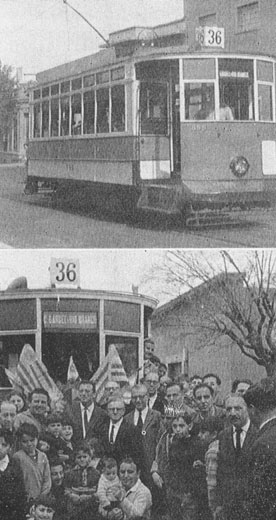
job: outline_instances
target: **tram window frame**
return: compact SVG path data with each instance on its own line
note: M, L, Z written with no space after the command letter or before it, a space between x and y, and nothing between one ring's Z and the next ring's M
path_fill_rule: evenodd
M70 101L71 107L71 135L74 136L81 135L82 133L82 119L83 121L82 112L82 97L80 92L75 92L77 93L72 94Z
M125 86L121 84L111 86L111 93L110 91L111 99L111 132L114 133L125 132L126 118L126 95Z
M50 105L49 100L44 100L41 105L41 109L42 113L41 118L41 137L44 138L49 138L49 134L50 134L49 130L50 122ZM44 109L45 106L45 111Z
M94 89L90 89L83 92L83 135L88 135L95 134L95 124L96 120L95 113L96 108L95 91ZM92 103L88 102L87 104L86 102L86 98L88 98L91 94L91 99L93 96ZM92 117L89 123L89 116L93 116ZM93 129L93 132L88 130ZM86 106L87 108L88 106L87 111L86 110Z
M218 58L218 81L220 110L227 106L231 109L234 121L256 121L256 112L254 90L255 92L255 81L254 60L240 57L224 57L222 58ZM228 93L222 95L222 84L228 89ZM244 97L243 92L247 92L247 98ZM247 117L240 117L247 112Z
M96 90L96 134L103 134L110 133L110 87L103 87L105 88L100 88ZM100 98L102 94L102 100Z
M57 97L53 97L50 101L50 137L57 137L59 136L60 116L60 107L59 98ZM57 118L56 116L57 113Z
M274 120L273 115L273 85L269 83L259 82L258 83L258 109L259 121L270 121L272 122ZM269 112L269 116L267 118L267 116L268 111ZM265 89L267 89L267 92L265 92ZM263 95L261 95L261 94L263 90Z
M184 91L185 109L185 121L192 121L203 120L214 119L209 115L215 113L215 81L197 81L187 82L185 81ZM191 96L189 93L189 88L191 91L191 85L193 88L193 90L200 90L198 97L198 102L190 103ZM188 114L189 107L197 105L196 111L192 115Z
M70 124L70 99L69 95L65 96L62 96L60 99L60 133L61 137L64 137L69 136ZM66 115L63 115L63 108L66 109L68 108L68 114L66 110L64 113ZM66 106L65 104L66 101ZM63 106L64 103L64 108Z
M168 105L169 99L169 91L167 82L155 81L140 81L140 119L141 135L169 136L169 109ZM166 89L163 100L160 96L160 93L162 97L161 88L158 93L157 86Z
M41 104L40 102L33 104L33 112L32 110L33 116L33 138L40 138L41 136Z

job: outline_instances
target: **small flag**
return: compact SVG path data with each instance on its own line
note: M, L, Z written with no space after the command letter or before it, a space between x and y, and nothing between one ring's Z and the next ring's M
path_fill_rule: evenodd
M73 360L73 356L70 356L67 375L67 381L71 381L74 382L78 380L79 378L79 374L75 364Z
M98 369L91 379L91 381L95 384L97 397L97 402L101 402L101 400L104 394L104 389L107 382L112 380L118 382L119 384L122 383L128 384L128 378L125 371L120 357L116 349L115 345L110 345L108 354L107 355Z

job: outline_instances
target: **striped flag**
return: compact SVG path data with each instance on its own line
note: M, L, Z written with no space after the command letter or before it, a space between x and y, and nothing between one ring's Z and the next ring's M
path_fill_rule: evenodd
M27 394L36 388L44 388L49 394L51 400L57 400L58 398L62 398L62 394L50 376L45 365L38 359L37 355L33 349L28 343L23 348L20 357L14 376L16 381L18 381Z
M97 402L100 402L104 394L104 389L107 382L112 380L120 383L128 384L128 378L125 371L120 357L116 349L115 345L110 345L108 354L107 355L98 369L91 379L91 380L95 385L97 397Z

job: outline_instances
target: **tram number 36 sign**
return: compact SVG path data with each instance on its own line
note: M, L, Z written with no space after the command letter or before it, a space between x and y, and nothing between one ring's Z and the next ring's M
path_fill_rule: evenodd
M80 269L79 260L74 259L58 258L52 258L50 265L50 277L52 286L80 286Z
M202 46L207 47L219 47L224 48L224 28L212 27L204 26L206 27L200 27L196 29L196 38L197 40Z

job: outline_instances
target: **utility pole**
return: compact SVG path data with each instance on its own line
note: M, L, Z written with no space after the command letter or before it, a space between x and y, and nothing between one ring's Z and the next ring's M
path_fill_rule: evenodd
M81 17L100 37L105 43L107 46L108 47L110 46L108 40L100 33L98 29L93 26L86 17L71 5L69 3L67 0L63 0L64 4L68 6L69 7Z

